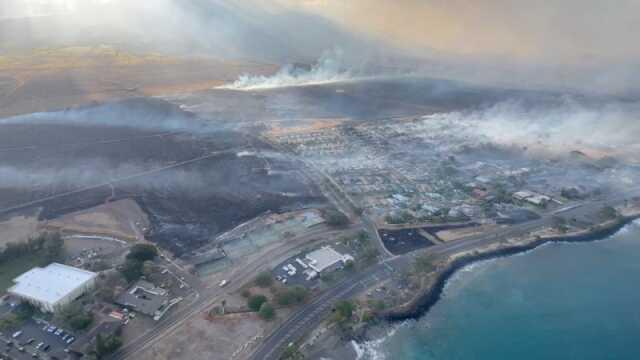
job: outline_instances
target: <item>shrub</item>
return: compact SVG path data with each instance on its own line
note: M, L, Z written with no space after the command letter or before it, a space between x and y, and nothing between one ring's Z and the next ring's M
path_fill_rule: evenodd
M128 258L122 266L121 270L120 270L123 275L128 282L132 282L140 278L143 273L143 262L132 258Z
M331 209L332 210L327 210L324 212L324 216L326 220L328 225L335 227L343 226L348 225L349 221L348 217L341 212L337 210Z
M259 316L265 320L269 320L273 319L275 315L275 311L273 307L268 302L264 302L260 307L259 312Z
M261 272L255 279L255 284L260 287L265 288L266 288L272 285L273 281L273 277L272 277L271 273L264 271L266 272Z
M253 311L259 311L262 305L267 302L267 298L265 296L261 295L253 295L248 298L247 303L248 307Z
M301 303L305 301L308 294L308 290L301 286L297 286L290 289L286 289L280 292L276 296L276 301L279 305L286 306L297 304Z
M137 244L132 247L127 255L127 259L133 259L137 260L141 262L147 261L154 260L158 254L158 250L154 245L148 244Z
M351 302L346 300L342 300L336 304L335 309L335 314L337 322L342 322L349 321L352 317L355 309L355 305Z

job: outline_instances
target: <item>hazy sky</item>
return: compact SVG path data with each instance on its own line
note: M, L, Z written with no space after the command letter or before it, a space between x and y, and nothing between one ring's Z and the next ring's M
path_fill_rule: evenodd
M347 56L366 58L382 52L390 57L410 55L425 62L438 61L446 66L459 67L464 77L483 76L503 78L507 75L517 80L552 81L574 83L581 87L623 89L640 84L640 46L636 45L640 27L640 1L635 0L281 0L0 0L0 19L68 13L55 22L55 29L31 24L38 46L63 37L65 42L89 36L100 41L116 40L119 44L133 41L159 50L174 49L209 53L221 57L288 62L318 58L324 51L341 48ZM19 44L28 43L29 28L21 27L18 34L0 33L0 46L13 42Z

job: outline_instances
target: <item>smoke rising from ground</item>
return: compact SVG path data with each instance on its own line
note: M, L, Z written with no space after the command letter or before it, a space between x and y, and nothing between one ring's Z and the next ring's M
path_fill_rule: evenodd
M569 97L565 97L554 104L528 104L517 100L502 102L482 110L467 112L466 111L437 114L426 117L428 121L454 128L465 136L508 146L527 146L538 151L549 154L567 154L574 150L583 151L596 157L608 155L620 155L639 162L640 149L640 102L631 102L583 103Z
M275 74L271 76L252 76L248 74L243 75L237 80L231 84L220 86L219 89L238 90L243 91L264 90L280 88L316 85L323 85L342 82L361 80L367 78L353 73L353 70L347 68L343 58L343 53L339 49L334 51L325 53L317 62L309 68L305 69L291 65L287 65L282 68Z
M62 46L110 44L134 50L184 54L204 54L220 58L274 62L280 64L315 61L326 51L338 47L345 51L345 69L352 73L363 60L375 63L381 67L409 69L430 75L522 86L568 88L601 93L638 91L640 51L631 37L639 32L640 5L637 1L625 0L612 4L597 0L566 0L551 2L535 2L523 0L482 0L471 2L464 0L400 0L391 2L384 0L242 0L157 0L151 1L98 0L5 0L0 5L0 50ZM290 69L281 71L280 79L254 79L244 76L236 85L243 88L275 86L280 83L312 83L319 80L313 74L303 75ZM320 80L336 76L338 81L344 74L325 74Z

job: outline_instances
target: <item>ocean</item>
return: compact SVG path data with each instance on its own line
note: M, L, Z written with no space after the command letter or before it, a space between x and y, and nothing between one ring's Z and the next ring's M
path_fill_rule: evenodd
M394 325L388 336L382 339L362 344L354 344L361 359L421 360L476 359L516 359L520 360L559 359L593 360L612 359L640 359L640 246L640 221L625 227L607 239L585 243L560 243L548 244L523 254L476 263L460 270L448 282L441 299L423 318Z

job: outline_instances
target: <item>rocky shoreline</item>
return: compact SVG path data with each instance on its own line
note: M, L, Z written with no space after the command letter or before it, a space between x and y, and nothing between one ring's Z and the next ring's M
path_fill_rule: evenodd
M577 233L543 237L537 236L525 242L513 243L500 248L469 253L453 259L440 268L430 285L421 290L415 298L406 304L385 310L377 315L378 320L366 325L358 330L351 338L342 338L334 334L330 336L325 334L310 354L310 358L335 359L360 359L363 349L357 345L380 340L396 327L393 325L408 320L415 320L425 315L440 299L448 280L459 270L469 265L482 261L515 255L532 250L544 244L566 242L572 243L596 241L606 238L614 234L627 225L640 218L640 210L633 211L633 213Z
M439 300L449 278L461 269L476 262L519 254L536 248L547 243L562 242L588 242L602 239L612 235L633 221L640 218L640 214L635 214L630 216L625 216L606 224L598 226L588 232L558 236L543 237L537 238L527 243L523 244L514 245L481 253L476 253L468 255L455 259L440 270L432 286L408 304L386 311L379 316L380 319L389 322L396 322L420 318L430 310Z

